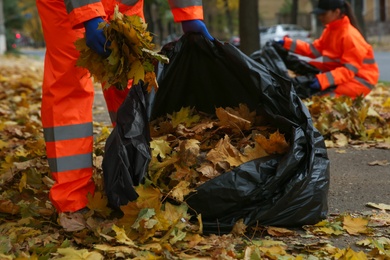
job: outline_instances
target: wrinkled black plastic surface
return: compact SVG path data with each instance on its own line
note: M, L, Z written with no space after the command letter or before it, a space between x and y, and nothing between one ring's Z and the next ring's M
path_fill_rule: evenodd
M290 53L285 49L277 43L270 41L265 44L263 48L251 54L250 57L253 59L279 75L291 81L297 94L301 98L307 98L318 93L318 90L312 90L309 86L317 74L321 72L316 68L307 62ZM300 76L292 78L289 75L288 70L290 70Z
M208 181L187 197L187 203L198 213L202 214L205 233L223 233L230 232L235 222L242 218L247 225L263 225L296 226L307 224L313 224L327 216L327 198L329 183L329 159L322 135L313 126L310 114L292 87L291 82L275 74L231 45L218 42L212 43L195 34L182 37L176 44L169 45L164 51L170 59L170 64L165 65L159 77L160 88L157 92L152 112L152 116L163 115L177 111L183 106L193 105L199 110L207 112L215 112L214 107L221 106L236 106L240 103L248 103L252 109L257 108L266 112L271 123L285 133L290 140L291 147L288 153L282 156L257 159L241 165L232 171Z
M147 115L148 101L148 96L142 82L132 87L129 92L124 102L118 110L116 125L106 141L105 152L102 165L104 177L105 189L109 205L114 208L118 208L137 198L138 195L133 188L143 182L151 158L149 145L150 141L149 124Z
M229 233L237 220L243 219L246 225L300 226L306 224L313 224L326 217L327 211L327 199L329 183L329 161L323 137L313 126L310 114L292 87L291 82L269 70L231 45L217 41L211 42L198 35L185 35L176 43L167 44L164 48L164 52L170 59L170 63L160 67L158 75L159 89L156 94L151 114L152 118L162 115L171 114L184 106L194 106L200 111L215 113L215 107L236 106L240 103L246 103L251 108L265 113L270 123L278 128L290 141L291 147L287 154L257 159L241 165L235 169L205 183L197 188L196 192L192 193L185 198L191 208L202 215L204 233ZM141 97L136 99L136 106L130 100L121 107L127 112L117 114L121 122L110 137L105 157L105 175L108 170L119 179L123 176L133 176L130 167L135 168L138 181L107 180L108 191L113 199L112 203L117 205L125 201L135 198L130 184L137 184L146 169L149 159L147 155L148 135L141 127L148 128L146 124L147 112ZM136 122L136 134L127 134ZM138 167L133 166L133 160Z

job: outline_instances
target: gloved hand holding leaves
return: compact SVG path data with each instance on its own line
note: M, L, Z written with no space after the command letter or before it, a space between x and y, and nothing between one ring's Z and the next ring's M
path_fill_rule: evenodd
M199 33L203 34L206 38L212 41L214 40L214 37L211 36L206 26L203 21L199 20L189 20L187 21L182 21L182 28L184 33L189 33L193 32L195 33Z
M75 44L77 49L80 53L80 57L77 61L77 66L83 67L89 70L92 76L99 82L106 82L105 86L114 86L121 90L125 89L128 85L129 80L133 80L133 84L138 84L139 80L143 80L148 86L148 92L152 88L157 88L156 76L154 70L154 64L159 61L164 63L168 63L168 58L156 52L152 39L151 33L147 31L147 25L140 17L135 15L131 16L125 15L119 12L118 6L116 6L112 19L108 22L99 17L90 20L84 23L86 30L85 37L77 40Z
M86 45L93 50L104 57L108 57L109 56L111 52L108 48L110 46L110 42L108 41L107 40L103 30L99 28L99 24L105 21L101 17L97 17L92 19L85 22L84 21L85 31Z

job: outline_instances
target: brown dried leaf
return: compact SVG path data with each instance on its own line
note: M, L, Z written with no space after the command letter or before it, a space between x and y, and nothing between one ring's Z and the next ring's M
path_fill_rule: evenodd
M244 224L243 219L241 219L237 221L233 227L233 228L231 232L233 234L239 236L244 235L246 231L247 226Z
M228 111L222 108L217 108L216 110L216 114L221 123L218 123L222 126L227 126L233 128L233 129L246 130L250 129L251 125L251 122L241 117L228 112Z
M20 212L20 208L19 206L12 203L12 201L8 200L0 200L0 212L5 213L6 213L14 215L19 213Z
M286 140L284 136L285 135L278 132L280 131L277 131L271 134L270 135L268 140L265 136L264 136L260 134L260 135L255 136L255 141L262 147L263 147L265 151L269 154L275 154L275 153L279 154L283 154L287 152L289 148L289 145Z
M294 236L295 234L295 232L291 230L284 228L274 227L270 226L272 227L267 227L267 233L272 236L279 237Z
M376 161L369 162L368 165L373 166L377 165L382 166L386 166L390 164L390 162L387 160L374 160Z

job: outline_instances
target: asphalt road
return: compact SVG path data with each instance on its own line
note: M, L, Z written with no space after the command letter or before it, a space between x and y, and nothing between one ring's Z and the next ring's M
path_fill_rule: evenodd
M378 64L380 72L380 80L382 81L386 81L390 82L390 52L375 52L375 58Z
M328 201L329 199L329 213L359 212L371 210L366 204L370 202L375 203L382 203L390 205L390 150L378 149L373 148L367 149L348 147L349 148L336 149L334 148L328 149L328 155L330 162L330 187ZM387 161L388 165L369 165L376 161Z

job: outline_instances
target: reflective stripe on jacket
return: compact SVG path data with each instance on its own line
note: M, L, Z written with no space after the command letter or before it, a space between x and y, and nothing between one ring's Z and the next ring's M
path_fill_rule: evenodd
M365 40L358 30L352 26L348 17L344 16L343 18L332 22L326 26L320 38L310 43L305 42L298 40L294 41L290 38L286 37L284 47L289 50L295 53L313 58L323 57L322 62L312 62L310 63L320 69L323 73L317 75L322 90L332 86L345 85L351 81L358 82L366 88L363 94L368 94L378 81L379 75L379 70L375 61L373 49Z
M143 6L145 0L118 0L120 1L112 0L64 0L69 17L73 28L83 28L83 22L99 16L108 19L113 14L115 5L119 5L119 11L127 15L137 15L144 19ZM179 22L187 20L203 19L203 13L202 0L168 0L174 17L174 21Z
M203 13L202 0L168 0L174 17L174 22L179 22L189 20L194 20L196 19L203 20Z

